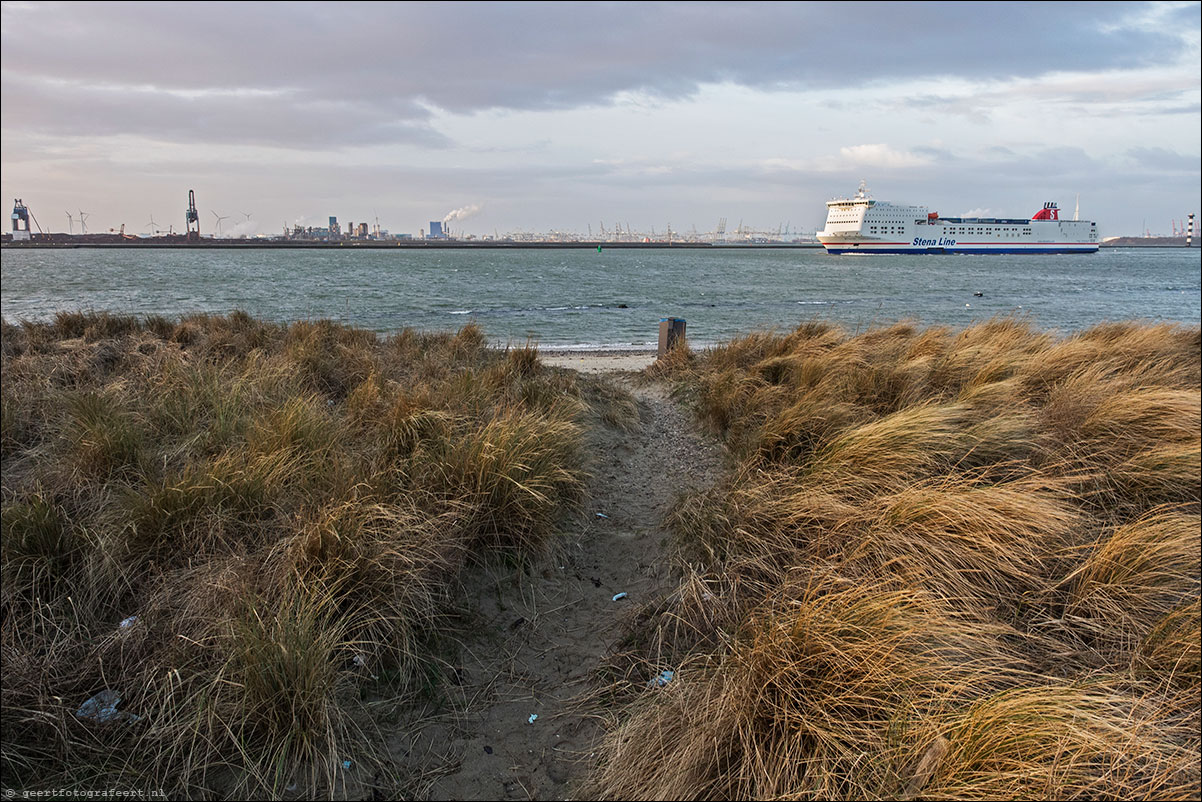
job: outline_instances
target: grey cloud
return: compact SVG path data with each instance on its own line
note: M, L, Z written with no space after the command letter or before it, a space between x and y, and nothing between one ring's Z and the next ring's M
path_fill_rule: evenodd
M950 149L927 146L916 146L910 149L917 155L927 156L932 159L936 159L945 164L957 159L955 155Z
M5 7L3 31L3 106L5 127L93 135L122 131L176 141L220 141L312 147L381 142L445 145L429 127L422 103L463 114L488 108L553 109L608 103L618 91L633 90L664 98L688 97L704 83L726 81L764 89L853 87L875 82L951 74L978 79L1035 75L1054 70L1107 69L1173 61L1184 48L1176 30L1124 26L1125 17L1142 6L1100 3L1085 13L1075 4L940 4L860 3L854 9L832 4L622 3L212 4L94 4ZM128 91L145 86L203 93L196 97ZM257 98L203 92L238 88L268 93ZM50 80L63 89L37 96ZM112 86L112 91L89 91L95 85Z
M1159 111L1160 114L1169 115L1183 115L1187 114L1196 115L1202 112L1202 104L1194 103L1161 108Z
M1161 147L1141 147L1128 149L1126 155L1141 169L1197 176L1202 166L1197 156L1188 156Z
M921 95L902 99L898 104L913 110L962 116L971 121L983 124L990 123L990 116L986 108L988 104L976 97L950 97L935 95Z
M412 102L380 107L306 94L222 94L194 97L135 87L99 87L41 80L15 80L6 74L0 82L6 127L69 136L138 135L167 141L218 144L249 143L298 148L323 148L335 145L360 145L393 142L407 142L430 147L444 147L449 140L429 126L429 111Z
M1065 182L1096 181L1097 177L1111 173L1112 167L1087 153L1084 149L1077 147L1061 146L1029 150L1018 154L1012 153L1005 159L992 159L977 169L976 174L985 176L999 185L1037 187L1048 183Z

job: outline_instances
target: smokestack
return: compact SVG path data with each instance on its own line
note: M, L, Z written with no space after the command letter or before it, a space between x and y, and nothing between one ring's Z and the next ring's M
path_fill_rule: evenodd
M1188 223L1186 239L1186 248L1191 247L1194 230L1195 213L1190 213L1188 217Z

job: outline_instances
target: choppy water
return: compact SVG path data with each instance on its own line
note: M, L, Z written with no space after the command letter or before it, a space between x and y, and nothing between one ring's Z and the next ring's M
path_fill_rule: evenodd
M236 250L10 249L2 251L0 310L6 320L46 320L61 310L103 310L126 314L228 313L236 308L273 321L328 318L386 333L408 327L426 330L452 330L474 319L495 342L522 342L531 338L544 347L639 347L655 343L661 317L684 317L693 343L711 343L757 329L788 329L805 320L825 319L856 329L905 318L961 326L1002 313L1025 313L1038 326L1073 331L1104 321L1136 318L1200 324L1200 251L1181 248L1104 250L1094 255L830 256L819 250L776 249L664 250L443 250L353 251Z

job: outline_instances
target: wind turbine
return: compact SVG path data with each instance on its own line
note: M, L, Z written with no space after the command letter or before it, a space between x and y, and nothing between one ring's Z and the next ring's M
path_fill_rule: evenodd
M64 212L68 218L69 222L69 233L73 235L73 229L74 219L70 212Z
M81 233L85 234L87 233L86 222L86 218L91 213L87 213L79 209L78 214L81 227Z
M157 223L153 220L153 213L150 217L150 221L146 224L149 226L149 234L152 236L158 233L157 228Z
M216 233L219 234L221 233L221 221L228 219L228 216L219 216L216 212L211 210L211 214L212 213L216 219Z

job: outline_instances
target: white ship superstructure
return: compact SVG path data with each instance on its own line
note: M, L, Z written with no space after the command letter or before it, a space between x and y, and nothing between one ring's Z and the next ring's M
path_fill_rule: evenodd
M1056 203L1048 203L1030 219L941 217L924 206L897 205L872 199L863 182L854 197L827 201L828 216L823 230L816 235L829 254L867 253L911 254L980 253L1089 253L1098 251L1099 241L1096 223L1077 220L1061 220Z

